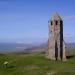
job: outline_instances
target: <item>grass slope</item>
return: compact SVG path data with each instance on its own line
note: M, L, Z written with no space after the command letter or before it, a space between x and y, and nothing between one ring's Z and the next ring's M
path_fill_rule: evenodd
M68 58L66 62L56 61L52 61L48 59L47 60L44 56L44 54L38 53L34 53L32 54L10 54L2 55L1 53L0 58L0 75L75 75L75 56L71 56L71 59L70 56ZM7 66L7 68L2 64L6 61L10 62L9 63Z

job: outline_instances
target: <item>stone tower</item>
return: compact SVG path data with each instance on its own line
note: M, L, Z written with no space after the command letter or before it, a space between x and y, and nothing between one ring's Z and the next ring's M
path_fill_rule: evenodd
M65 44L63 40L63 22L61 18L58 13L55 13L48 22L49 27L47 28L49 28L49 32L48 45L47 53L46 54L47 58L54 60L66 60L65 51Z

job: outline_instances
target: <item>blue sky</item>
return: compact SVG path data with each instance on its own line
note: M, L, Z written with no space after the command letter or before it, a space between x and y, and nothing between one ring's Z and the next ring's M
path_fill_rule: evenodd
M75 42L75 0L0 0L0 42L15 42L22 43L20 42L27 43L42 42L46 42L48 38L48 21L53 13L56 12L58 12L62 18L64 22L64 36L65 42Z

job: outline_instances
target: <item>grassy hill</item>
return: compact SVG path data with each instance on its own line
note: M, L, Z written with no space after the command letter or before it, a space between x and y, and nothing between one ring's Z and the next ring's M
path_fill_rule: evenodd
M75 55L74 51L73 54L71 53L70 57L68 53L67 59L68 58L66 62L58 61L53 61L45 58L45 54L41 53L37 53L25 54L0 54L0 75L75 75ZM6 68L5 65L2 64L6 61L8 61L9 62L7 66Z

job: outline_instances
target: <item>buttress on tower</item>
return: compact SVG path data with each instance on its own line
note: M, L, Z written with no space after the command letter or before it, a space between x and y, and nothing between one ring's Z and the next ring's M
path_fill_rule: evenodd
M48 22L48 27L49 25L48 29L49 27L49 33L48 44L47 57L48 58L54 60L66 60L65 51L65 44L63 40L63 22L61 18L58 13L55 13Z

